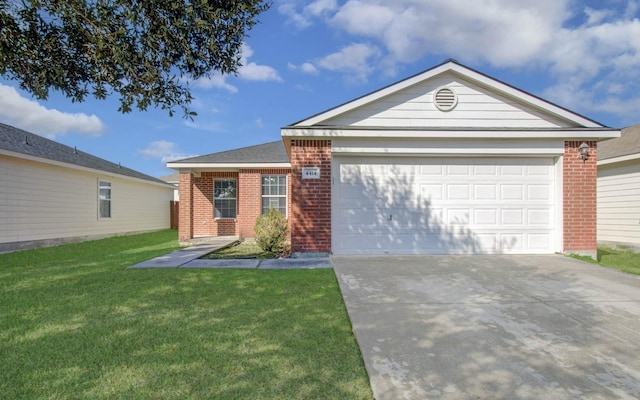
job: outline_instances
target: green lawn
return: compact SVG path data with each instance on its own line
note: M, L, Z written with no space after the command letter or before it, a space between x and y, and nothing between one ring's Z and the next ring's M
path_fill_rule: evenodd
M598 250L597 262L592 259L593 258L588 257L574 256L578 259L625 272L637 275L640 275L640 253L627 249L614 249L606 247L600 247Z
M125 269L131 265L178 248L175 231L162 232L0 255L0 398L12 399L128 398L133 399L277 399L309 398L372 399L367 377L332 270L286 270L282 271L187 269Z
M598 264L611 268L617 269L631 274L640 275L640 253L625 249L614 249L602 247L598 249Z

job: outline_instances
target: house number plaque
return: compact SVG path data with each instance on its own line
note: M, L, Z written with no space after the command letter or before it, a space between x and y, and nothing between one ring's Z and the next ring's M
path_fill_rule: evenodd
M320 179L320 168L318 167L302 167L302 179Z

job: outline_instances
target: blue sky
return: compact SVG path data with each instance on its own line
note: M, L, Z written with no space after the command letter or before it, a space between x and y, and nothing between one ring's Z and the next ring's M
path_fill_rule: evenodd
M195 98L193 109L199 113L194 121L183 119L178 111L173 118L161 110L120 114L117 95L103 101L89 99L82 103L73 103L58 93L52 93L47 101L37 101L8 80L0 80L0 121L44 136L153 176L160 176L174 172L165 167L166 161L279 140L282 127L437 65L451 57L477 70L610 126L620 128L640 122L640 1L621 0L581 1L559 0L287 0L274 0L271 9L259 16L260 23L250 31L243 50L243 65L237 76L218 76L189 83Z

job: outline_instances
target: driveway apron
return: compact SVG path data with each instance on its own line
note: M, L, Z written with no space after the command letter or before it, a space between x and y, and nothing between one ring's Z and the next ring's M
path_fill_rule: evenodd
M640 399L640 278L561 256L484 256L333 256L332 261L376 399L577 399Z

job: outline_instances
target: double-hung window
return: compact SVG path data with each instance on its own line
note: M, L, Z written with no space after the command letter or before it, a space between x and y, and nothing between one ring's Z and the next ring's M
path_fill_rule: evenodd
M237 181L234 179L227 179L223 180L214 180L214 218L236 218L237 214Z
M98 196L98 214L99 218L111 218L111 183L104 181L99 181Z
M271 207L279 211L286 216L287 214L287 182L286 175L262 175L262 214L266 214Z

